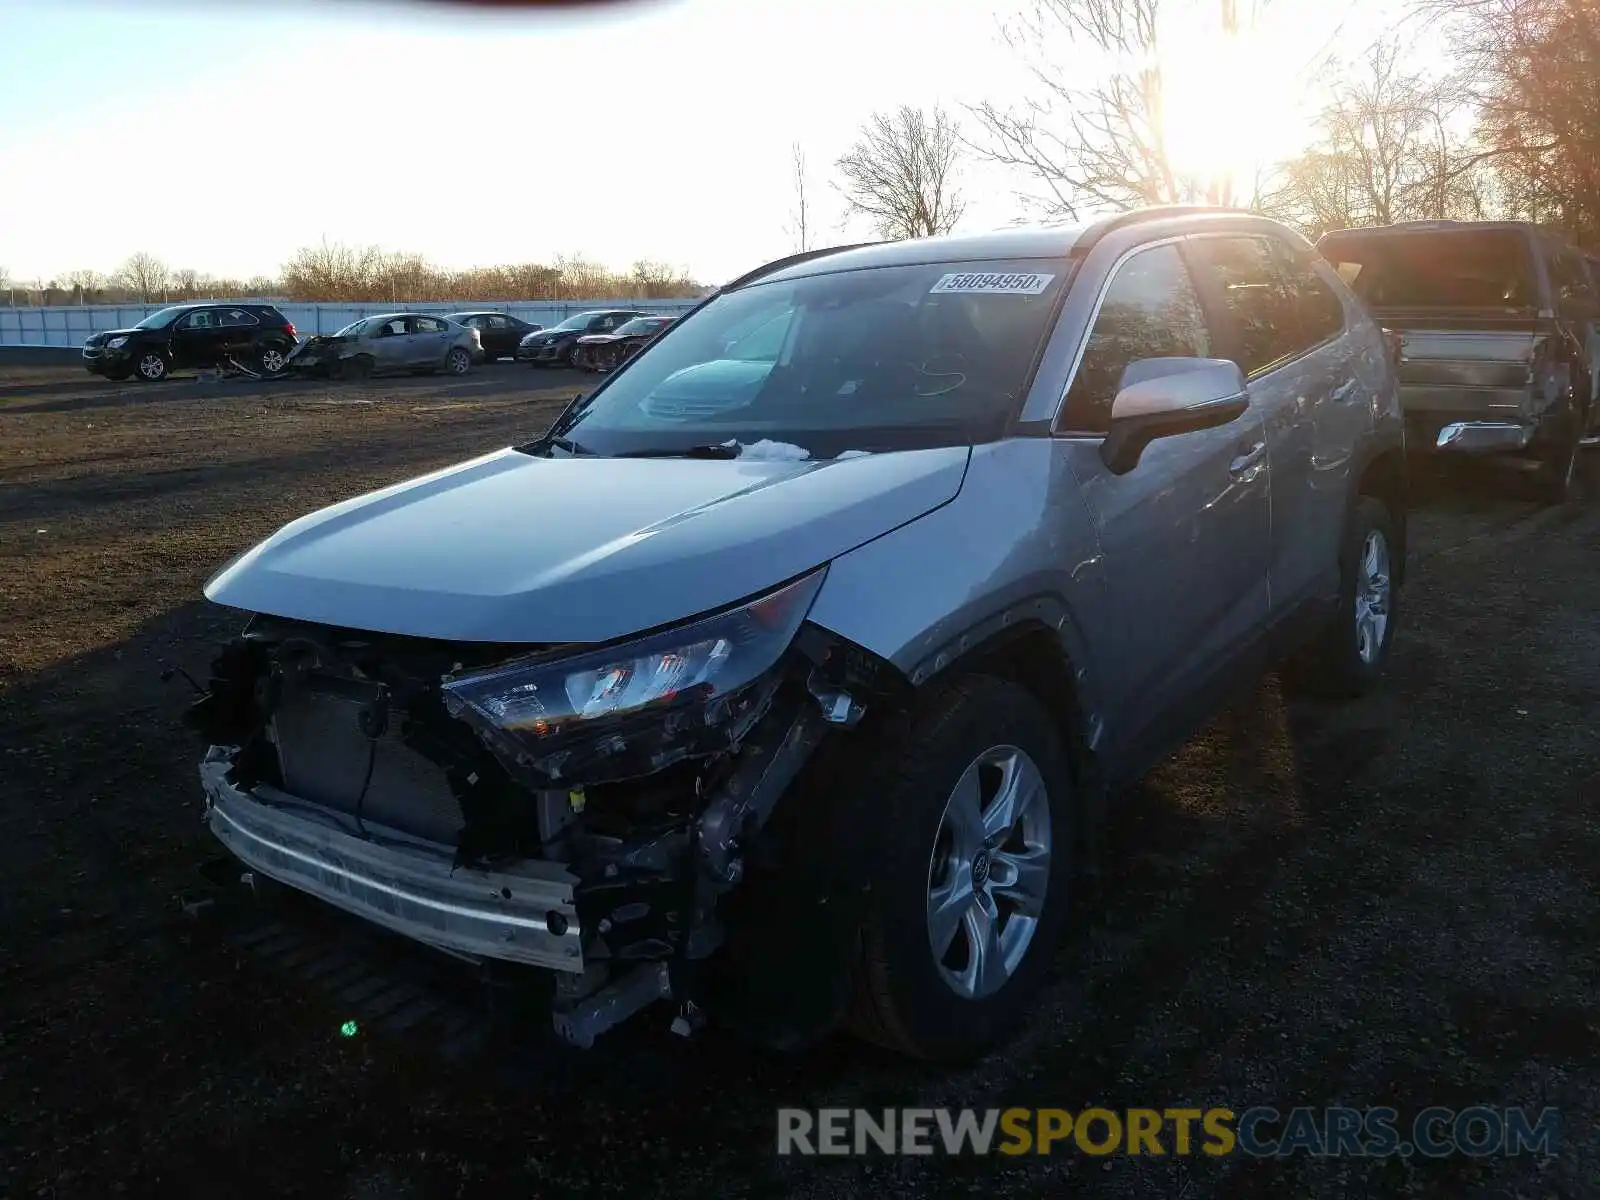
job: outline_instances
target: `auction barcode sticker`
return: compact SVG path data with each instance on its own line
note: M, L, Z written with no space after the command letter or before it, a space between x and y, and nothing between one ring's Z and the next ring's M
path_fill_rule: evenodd
M957 293L1003 293L1027 295L1040 295L1055 277L1053 273L953 273L942 276L930 290L930 294Z

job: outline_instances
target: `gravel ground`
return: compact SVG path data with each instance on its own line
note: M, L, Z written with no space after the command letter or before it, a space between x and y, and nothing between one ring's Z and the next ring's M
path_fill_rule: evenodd
M418 1033L336 1035L349 1006L287 967L185 915L178 903L214 851L197 820L196 749L177 723L190 691L168 666L199 674L234 620L197 600L204 578L227 556L307 510L535 433L584 380L500 364L460 381L413 379L357 385L201 383L114 386L67 369L0 366L0 1108L0 1194L51 1196L271 1194L361 1198L484 1195L830 1196L1078 1193L1128 1197L1587 1196L1600 1176L1600 1016L1596 1010L1600 761L1591 723L1600 694L1600 505L1538 511L1503 470L1425 488L1414 522L1412 574L1388 688L1344 710L1284 703L1274 683L1212 724L1118 805L1112 883L1092 929L1059 952L1056 977L1024 1039L968 1071L933 1073L841 1038L797 1059L755 1054L712 1032L687 1042L664 1036L665 1015L618 1032L587 1056L556 1055L493 1072L480 1056L448 1060ZM1185 1158L780 1159L773 1154L776 1106L1108 1106L1392 1105L1402 1111L1473 1104L1559 1106L1564 1124L1556 1158L1410 1160Z

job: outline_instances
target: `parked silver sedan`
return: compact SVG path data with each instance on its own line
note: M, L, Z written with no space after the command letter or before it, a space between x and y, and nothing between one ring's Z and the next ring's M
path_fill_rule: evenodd
M289 356L285 369L298 373L360 378L383 372L409 371L427 374L441 369L453 375L466 375L484 355L479 332L438 316L416 313L395 313L363 318L330 335L312 337L299 345Z

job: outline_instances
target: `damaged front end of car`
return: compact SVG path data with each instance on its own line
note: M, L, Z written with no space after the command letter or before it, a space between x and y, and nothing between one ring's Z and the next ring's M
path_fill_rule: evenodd
M220 655L188 720L209 746L200 767L208 827L245 866L410 938L475 962L495 960L548 970L553 976L556 1032L579 1047L659 998L671 998L693 1012L695 967L725 944L724 901L744 877L747 855L785 793L832 728L855 726L872 691L873 660L803 623L826 572L821 568L732 608L614 644L536 647L429 641L257 616Z
M284 371L305 376L330 376L338 374L343 361L355 352L357 345L356 337L336 335L317 335L299 342L285 360Z

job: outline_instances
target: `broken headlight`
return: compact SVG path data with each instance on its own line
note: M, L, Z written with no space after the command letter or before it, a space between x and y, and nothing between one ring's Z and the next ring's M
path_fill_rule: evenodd
M528 656L487 670L444 678L441 694L448 714L469 723L509 771L532 787L600 782L652 773L691 755L712 753L738 740L760 715L777 681L773 670L792 641L823 580L823 568L760 597L725 611L626 642L580 654Z

